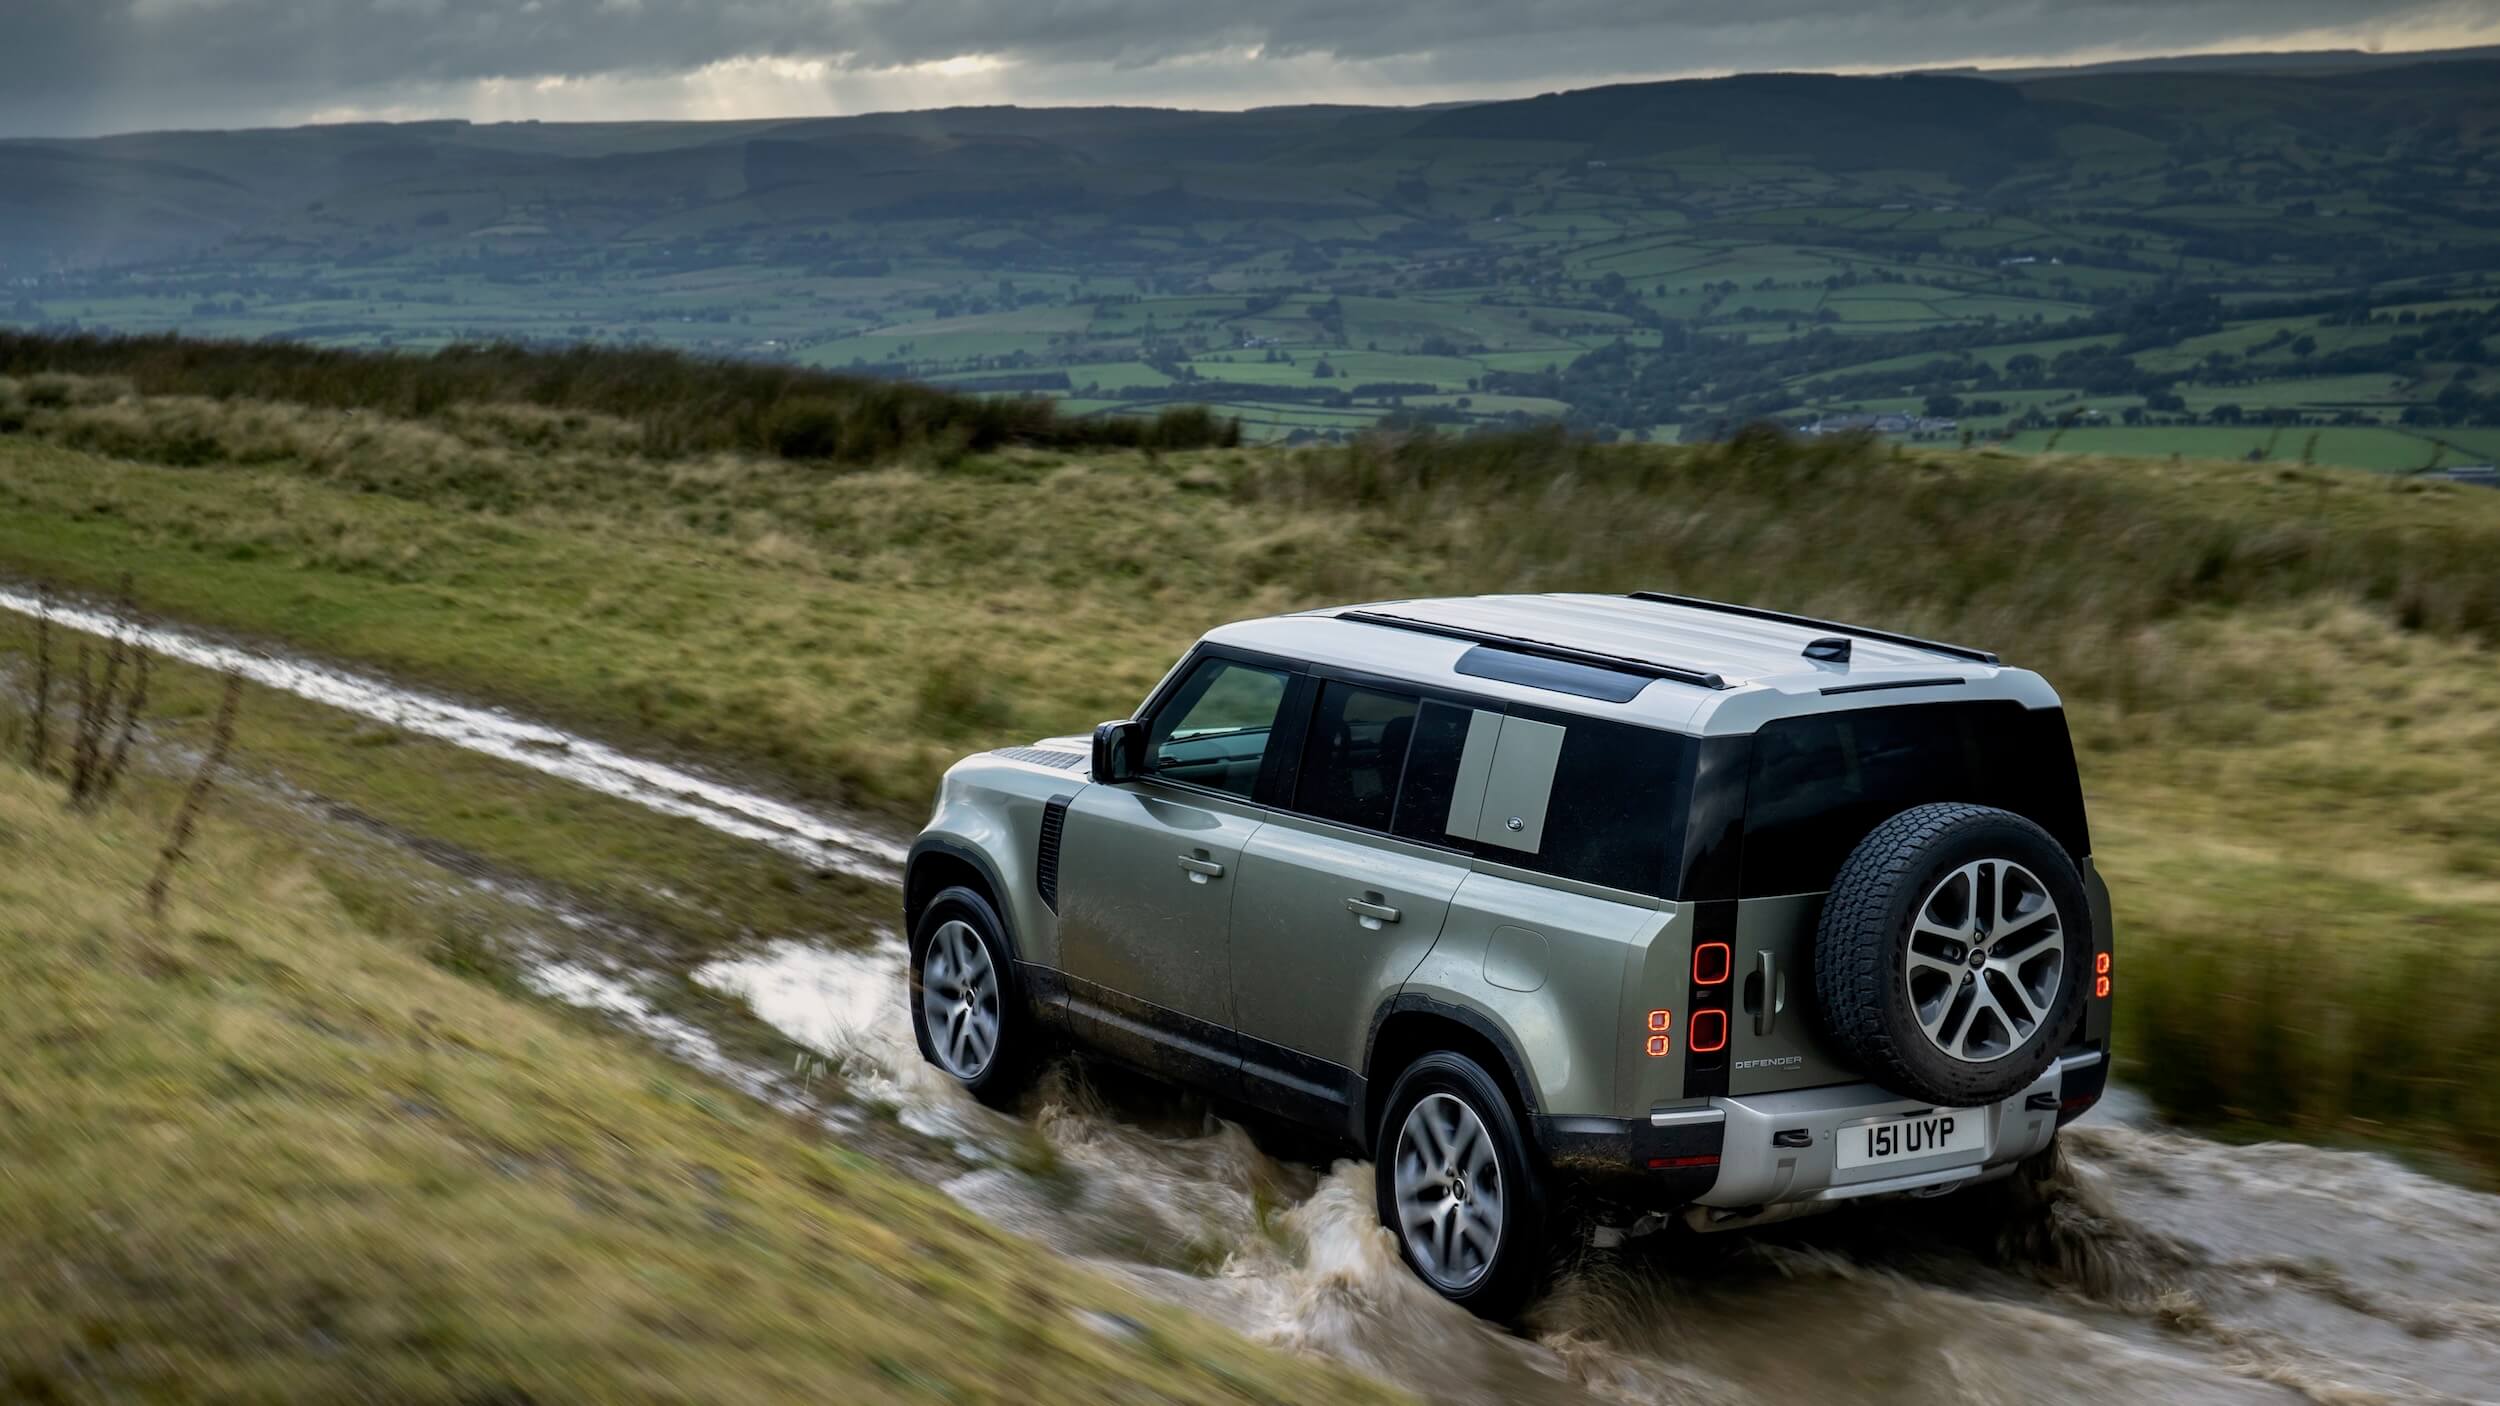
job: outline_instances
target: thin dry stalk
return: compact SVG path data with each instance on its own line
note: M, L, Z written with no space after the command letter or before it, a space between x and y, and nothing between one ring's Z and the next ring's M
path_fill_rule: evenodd
M94 715L95 689L88 645L82 639L76 649L76 670L73 682L73 696L77 712L71 740L71 794L74 799L79 794L91 763L88 752L90 737L89 719Z
M73 804L88 804L93 798L105 763L106 739L113 725L113 716L120 699L121 678L134 651L127 629L117 627L104 641L100 679L91 698L82 695L68 796Z
M100 805L116 784L127 759L146 699L150 662L139 645L140 623L130 572L121 575L112 628L109 634L102 681L91 717L82 713L80 731L82 762L74 762L69 796L73 805ZM132 692L126 700L121 696L121 676L126 668L132 674ZM108 734L113 739L109 751L106 745ZM117 706L122 715L116 723Z
M173 827L146 890L146 903L152 919L162 920L174 869L185 859L195 825L233 742L244 684L241 676L229 673L213 726L210 747L175 817Z
M141 717L148 700L151 677L151 657L142 650L135 653L134 679L112 747L96 779L90 799L95 804L101 804L108 798L125 772Z
M49 591L42 591L38 593L38 609L35 619L35 672L28 758L29 766L39 774L48 767L50 712L53 664L50 617L51 599Z

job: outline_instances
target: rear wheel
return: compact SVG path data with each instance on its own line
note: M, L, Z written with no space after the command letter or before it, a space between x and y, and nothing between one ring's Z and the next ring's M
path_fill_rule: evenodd
M911 977L909 998L915 1035L924 1058L949 1074L980 1100L999 1106L1008 1105L1030 1082L1042 1060L1038 1034L1007 954L1001 922L986 900L969 888L953 887L940 892L924 910L910 947Z
M1398 1238L1402 1256L1421 1278L1443 1296L1486 1318L1503 1318L1517 1311L1540 1286L1547 1268L1547 1212L1541 1180L1512 1102L1494 1079L1472 1059L1448 1051L1426 1055L1404 1070L1391 1093L1377 1139L1376 1195L1380 1219Z

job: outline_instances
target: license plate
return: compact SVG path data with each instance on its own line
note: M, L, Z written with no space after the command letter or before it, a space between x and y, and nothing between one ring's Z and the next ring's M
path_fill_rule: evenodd
M1975 1154L1983 1150L1986 1136L1985 1109L1970 1109L1918 1114L1843 1128L1837 1140L1837 1166L1844 1170L1882 1164L1920 1160L1947 1154Z

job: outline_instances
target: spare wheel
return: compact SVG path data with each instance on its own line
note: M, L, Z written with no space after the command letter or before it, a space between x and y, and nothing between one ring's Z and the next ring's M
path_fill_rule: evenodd
M2074 1037L2082 1015L2092 950L2091 921L2080 873L2062 847L2037 824L2005 810L1947 802L1910 808L1874 829L1849 855L1829 891L1818 929L1814 982L1821 1016L1836 1045L1872 1080L1902 1094L1948 1106L1981 1106L2016 1095L2038 1078Z

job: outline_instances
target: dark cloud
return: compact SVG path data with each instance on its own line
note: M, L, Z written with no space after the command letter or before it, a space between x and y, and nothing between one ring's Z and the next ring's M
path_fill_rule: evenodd
M910 101L1081 101L1091 97L1223 104L1367 95L1380 102L1445 96L1468 86L1511 91L1635 75L1742 69L1906 65L1973 58L2152 52L2320 35L2351 42L2440 43L2488 37L2500 24L2487 0L516 0L0 0L0 132L67 132L297 120L310 112L536 110L508 86L564 77L577 83L531 90L548 117L737 111L742 96L718 73L690 105L684 76L710 65L762 58L808 62L772 73L783 107L815 90L824 110L872 105L889 93ZM894 70L975 55L1002 61L971 83L905 82Z

